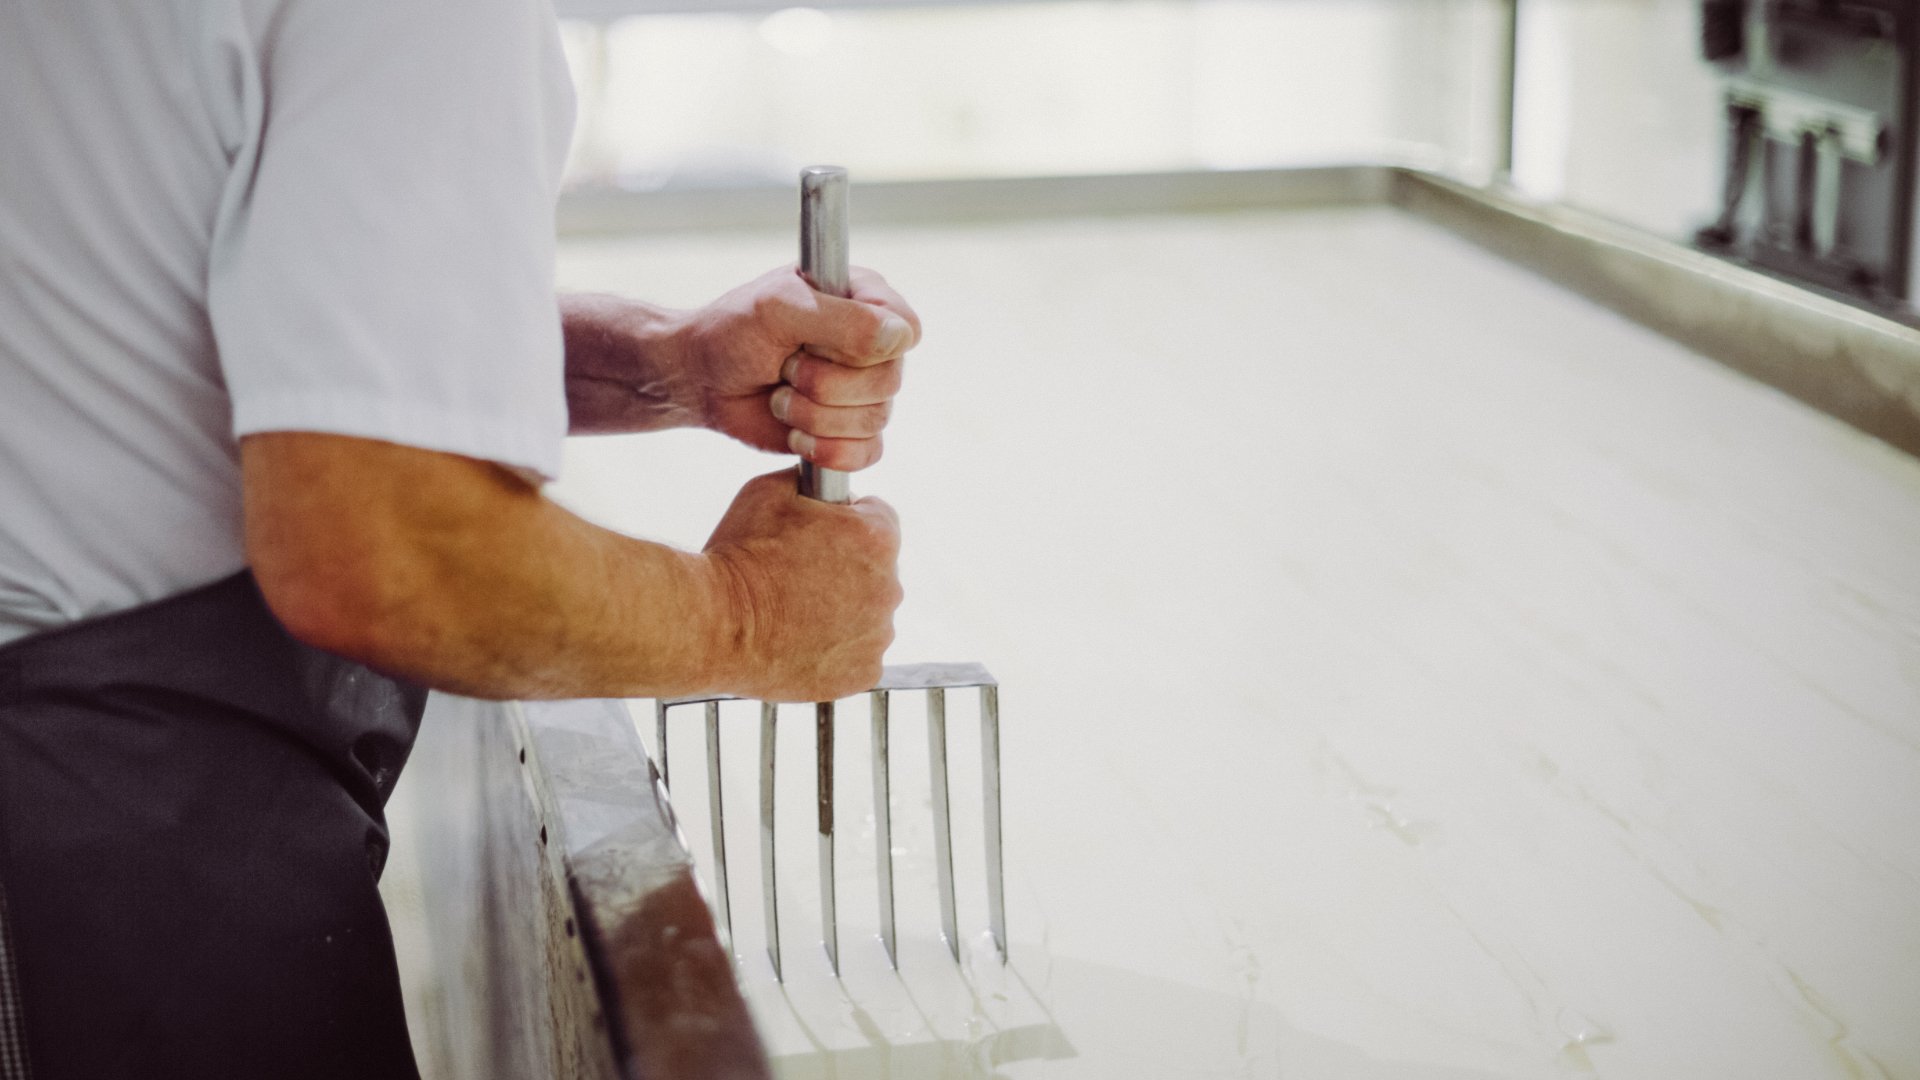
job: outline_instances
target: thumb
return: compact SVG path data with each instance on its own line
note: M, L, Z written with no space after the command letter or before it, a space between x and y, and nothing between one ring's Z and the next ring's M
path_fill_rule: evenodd
M896 510L887 502L877 496L864 496L854 501L851 505L853 509L872 520L885 525L889 530L897 534L900 529L900 521Z
M913 345L915 334L912 325L902 316L879 306L814 291L812 305L783 305L777 309L784 325L775 326L787 338L803 345L810 353L849 367L869 367L900 358Z

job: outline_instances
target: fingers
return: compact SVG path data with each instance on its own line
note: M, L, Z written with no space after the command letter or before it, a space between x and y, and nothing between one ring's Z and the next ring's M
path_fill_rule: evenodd
M790 466L777 470L756 476L743 485L741 495L753 494L762 497L771 497L774 493L791 494L798 490L798 468Z
M891 411L891 401L847 407L839 407L820 404L796 392L792 387L782 386L771 393L769 405L772 414L783 423L816 436L863 439L877 436L885 427Z
M880 461L883 451L883 442L880 436L863 439L818 437L796 428L790 431L788 438L788 449L820 467L846 472L860 471Z
M900 521L896 510L884 500L874 496L864 496L851 503L854 509L880 522L898 543L900 530Z
M785 384L770 392L727 402L727 430L750 445L769 451L789 450L825 467L846 471L865 469L879 460L882 453L879 436L890 418L891 401L888 397L869 405L839 407L820 404ZM817 359L813 362L830 369L838 366Z
M809 352L850 367L866 367L900 358L918 341L918 332L905 318L874 305L855 300L817 294L817 318L810 331L796 334Z
M883 449L880 434L890 418L892 398L901 390L903 355L919 341L921 329L918 313L876 272L858 266L850 271L851 298L838 297L813 290L797 272L783 271L761 278L754 304L760 324L795 351L788 356L780 373L784 383L765 398L763 417L772 418L788 448L819 467L855 472L879 461ZM764 445L766 420L751 417L738 434L754 445Z
M879 273L864 267L851 267L850 274L852 299L881 307L905 320L912 327L913 337L908 349L918 344L921 336L921 320L913 308L898 292L893 289Z
M774 391L768 400L768 410L776 420L792 429L786 436L788 448L818 465L843 471L859 471L879 461L883 448L879 437L891 416L892 400L901 385L903 361L896 360L865 368L848 367L805 353L796 353L782 370L787 383Z
M850 367L868 367L900 358L920 340L919 316L874 272L859 268L853 273L854 298L841 298L813 290L795 273L788 284L762 295L758 313L777 334L804 347L808 352Z
M792 496L797 492L798 470L792 466L755 476L743 485L739 498L758 500L772 499L777 500ZM900 535L900 521L897 510L884 499L871 495L858 498L847 506L866 518L875 526L882 541L897 547Z
M903 380L903 360L893 360L866 367L849 367L801 351L789 357L782 368L782 380L818 404L844 407L877 404L889 401L900 391Z

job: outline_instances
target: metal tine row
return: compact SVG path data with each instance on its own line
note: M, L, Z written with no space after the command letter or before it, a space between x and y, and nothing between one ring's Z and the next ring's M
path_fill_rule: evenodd
M977 687L979 692L987 887L991 936L1002 964L1007 957L1001 794L998 684L981 664L890 665L870 697L880 937L891 966L898 971L891 819L890 694L909 690L926 692L936 871L943 936L956 963L960 960L948 771L946 690ZM716 913L729 942L732 934L719 733L720 702L736 698L720 696L664 699L656 702L656 738L662 782L671 788L667 717L671 706L704 704L710 817L713 848ZM821 867L822 943L835 976L840 974L833 852L834 712L832 702L815 705L817 825ZM761 869L768 952L777 979L784 980L778 912L778 884L775 856L776 705L762 701L760 732L760 815Z

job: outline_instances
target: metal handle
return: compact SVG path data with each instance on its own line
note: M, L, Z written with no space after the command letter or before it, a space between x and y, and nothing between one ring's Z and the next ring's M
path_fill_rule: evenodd
M817 291L841 297L850 297L848 241L848 177L846 169L835 166L811 166L801 171L800 270ZM823 502L843 504L851 501L848 472L824 468L803 460L800 466L799 493Z

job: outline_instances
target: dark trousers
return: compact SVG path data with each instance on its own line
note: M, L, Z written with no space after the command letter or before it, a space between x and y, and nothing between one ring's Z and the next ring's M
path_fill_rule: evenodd
M412 744L426 692L297 642L271 617L250 575L243 574L163 602L30 638L0 650L0 881L17 969L17 998L33 1080L248 1080L416 1080L389 928L376 886L389 844L382 808Z

